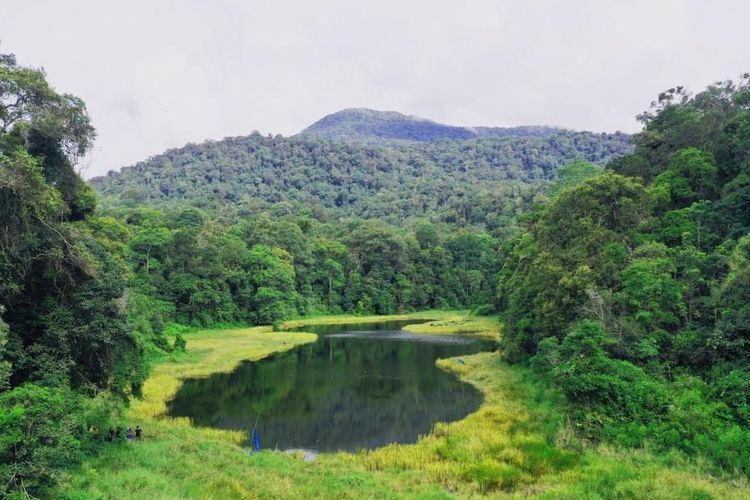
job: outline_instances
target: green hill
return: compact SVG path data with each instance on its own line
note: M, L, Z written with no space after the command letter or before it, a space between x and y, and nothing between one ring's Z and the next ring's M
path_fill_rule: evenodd
M462 140L408 141L379 143L321 138L312 135L326 118L295 137L252 135L188 145L159 154L135 165L91 180L91 184L104 197L105 206L124 206L141 203L152 204L187 203L204 208L259 209L283 202L322 208L336 215L401 220L409 217L430 215L437 211L451 211L461 204L462 218L467 219L466 192L475 200L483 193L492 197L517 185L552 179L559 165L581 159L602 165L630 151L629 136L621 133L601 134L586 132L558 131L548 136L486 137Z

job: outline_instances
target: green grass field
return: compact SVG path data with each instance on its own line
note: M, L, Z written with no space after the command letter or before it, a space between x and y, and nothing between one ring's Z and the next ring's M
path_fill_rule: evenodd
M654 456L645 450L623 451L603 447L589 448L579 441L565 418L565 400L542 384L525 368L506 365L496 352L463 357L465 364L440 359L439 366L481 389L486 400L479 410L459 422L437 424L431 433L412 445L392 445L358 453L321 454L314 463L282 452L264 451L252 456L238 445L244 437L236 432L192 428L187 421L162 417L166 404L185 378L232 370L241 360L258 358L316 339L311 333L272 332L269 326L243 329L207 330L186 334L188 352L159 361L144 388L144 399L133 401L127 415L127 425L141 425L147 432L143 441L105 446L100 455L65 473L57 498L145 498L433 498L472 497L477 495L560 498L750 498L750 489L745 479L738 476L716 478L702 472L701 465L676 454ZM338 323L421 318L436 321L408 328L418 333L460 333L493 337L500 335L496 319L468 317L463 313L430 312L389 317L337 317L287 322L285 328L313 323Z

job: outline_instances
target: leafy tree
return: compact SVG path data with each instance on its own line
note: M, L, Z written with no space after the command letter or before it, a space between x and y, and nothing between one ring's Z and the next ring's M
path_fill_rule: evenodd
M89 149L95 134L82 101L74 96L58 93L47 84L43 71L19 66L13 56L0 54L0 242L0 396L0 496L21 495L42 496L55 479L59 467L73 464L93 447L87 425L105 425L114 407L106 394L128 395L137 392L145 377L144 346L127 321L126 273L124 247L113 242L118 226L90 216L97 205L93 190L75 172L75 160Z
M569 395L574 423L590 439L604 439L621 445L680 450L705 457L718 467L748 470L746 446L750 439L746 382L750 334L747 298L750 294L747 203L747 108L750 103L748 74L739 83L721 82L693 96L680 87L662 93L649 112L642 114L643 131L634 137L634 154L614 160L607 169L630 177L607 173L558 190L547 203L518 219L524 232L501 246L504 256L498 288L498 304L505 321L504 352L510 360L530 361L533 367Z
M296 313L296 298L294 271L290 254L284 250L279 248L272 249L262 245L256 245L250 250L247 260L247 271L250 277L250 284L252 290L248 305L254 311L253 318L256 323L269 324L277 320L288 318Z
M635 180L609 173L586 180L578 186L564 190L551 203L535 222L528 238L519 239L500 279L499 294L505 298L506 326L504 341L509 356L513 356L520 351L530 355L535 353L537 343L543 338L552 336L561 337L560 325L570 324L581 317L582 309L589 299L589 291L610 287L616 276L626 265L627 250L635 245L637 229L647 220L649 202L644 186Z
M138 386L144 374L136 343L124 320L124 312L117 302L124 292L123 269L86 230L72 221L84 221L95 205L92 193L73 168L75 159L89 148L94 136L83 102L70 95L57 93L47 84L41 71L18 66L12 56L0 57L0 222L5 229L0 237L3 251L0 261L0 300L6 307L5 320L9 328L5 358L12 363L11 384L15 386L29 380L51 379L70 382L76 387L112 388L122 392Z
M650 190L657 199L660 206L668 209L683 208L698 200L710 200L715 198L717 190L716 174L717 170L712 154L693 148L687 148L676 152L672 156L667 170L657 176L651 185Z
M750 304L747 299L750 292L750 234L741 239L730 257L729 264L730 269L723 283L717 289L717 306L719 316L711 340L712 347L719 350L726 358L734 359L739 357L745 359L750 359Z
M602 174L602 168L596 164L585 161L578 160L573 162L568 163L561 166L557 169L557 175L558 179L551 185L548 191L549 195L554 196L558 194L563 189L576 186L585 180L598 175Z
M5 497L12 496L13 491L27 497L44 495L48 487L53 485L58 478L62 467L75 464L94 444L88 426L105 428L112 403L103 397L89 399L64 388L43 387L35 384L25 384L0 394L0 406L3 410L0 414L0 494Z
M12 372L10 363L5 360L5 350L8 339L8 326L2 319L2 313L4 310L0 305L0 391L8 388L10 376Z

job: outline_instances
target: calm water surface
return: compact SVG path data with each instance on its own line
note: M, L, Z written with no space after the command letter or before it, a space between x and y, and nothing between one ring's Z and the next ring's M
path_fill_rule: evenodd
M354 450L378 447L392 442L411 443L430 431L434 423L458 420L477 409L483 399L478 390L434 366L436 359L470 354L494 348L494 343L465 337L413 335L401 330L404 325L415 322L387 322L374 324L305 327L304 331L312 331L320 335L318 341L254 362L244 362L234 372L186 380L167 409L171 416L189 417L194 425L237 430L250 430L258 418L257 430L264 448L301 449L316 451Z

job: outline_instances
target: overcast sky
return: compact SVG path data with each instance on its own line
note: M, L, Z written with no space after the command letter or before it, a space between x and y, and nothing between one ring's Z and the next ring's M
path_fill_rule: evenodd
M325 115L348 106L395 110L450 124L500 126L543 124L598 131L637 131L636 114L644 110L659 91L681 83L696 91L715 80L735 78L750 69L749 2L745 0L564 0L349 1L155 0L0 0L0 52L15 52L20 64L43 67L56 90L75 94L85 99L99 136L94 151L84 162L86 177L128 165L173 146L253 132L293 134Z

